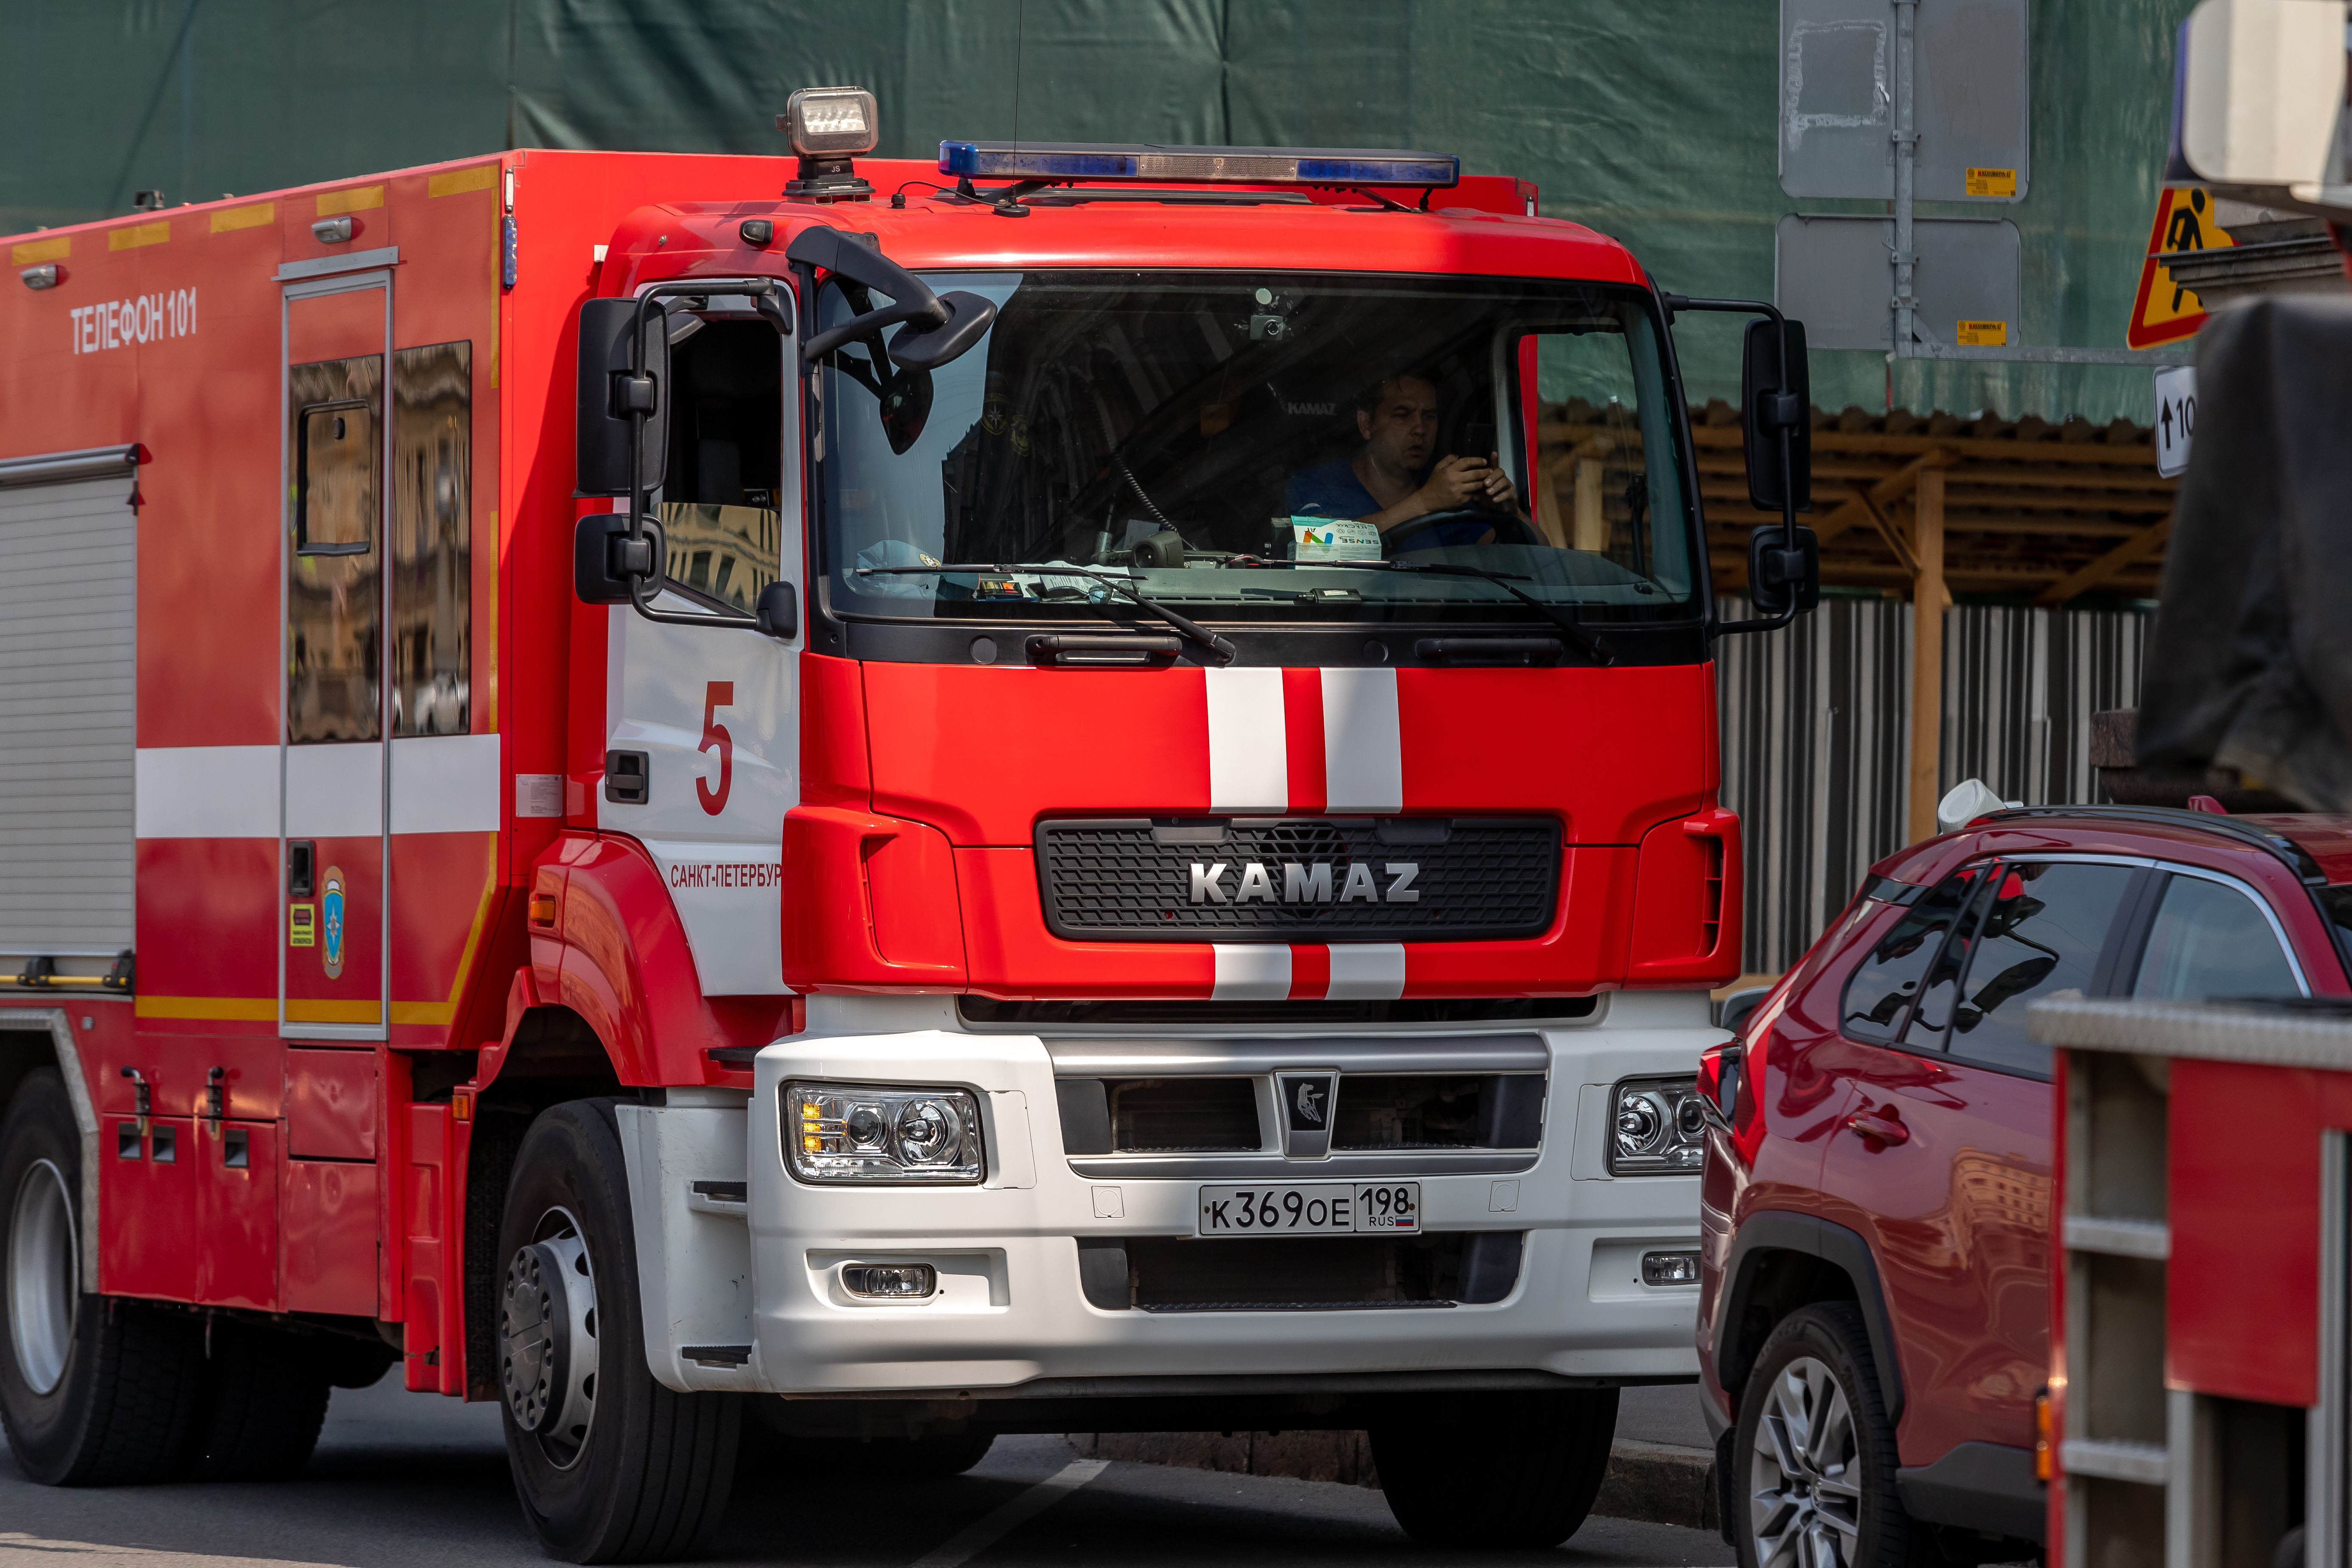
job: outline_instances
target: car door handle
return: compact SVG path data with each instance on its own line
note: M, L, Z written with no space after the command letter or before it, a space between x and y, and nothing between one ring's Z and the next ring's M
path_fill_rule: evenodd
M1909 1136L1908 1129L1891 1107L1883 1110L1866 1110L1854 1112L1844 1120L1843 1126L1869 1143L1890 1146L1906 1143Z

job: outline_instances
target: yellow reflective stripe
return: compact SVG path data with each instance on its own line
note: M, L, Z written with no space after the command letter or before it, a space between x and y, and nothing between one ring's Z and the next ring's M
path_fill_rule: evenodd
M500 164L488 163L432 175L428 179L428 196L436 197L495 188L499 183Z
M317 216L323 216L380 207L383 205L384 186L380 184L323 193L316 200Z
M217 234L268 225L275 220L275 204L268 202L238 207L216 210L210 214L210 233Z
M13 247L11 255L12 266L27 266L68 258L72 243L68 236L18 244Z
M375 1024L382 1020L381 1004L374 1000L355 1000L289 998L286 1005L286 1019L290 1023L346 1024Z
M109 231L108 237L110 251L118 251L169 242L171 237L169 221L157 221Z

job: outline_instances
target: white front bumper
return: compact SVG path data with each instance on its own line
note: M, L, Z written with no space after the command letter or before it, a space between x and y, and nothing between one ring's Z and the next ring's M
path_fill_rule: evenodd
M1047 1379L1532 1372L1608 1381L1693 1376L1696 1288L1647 1288L1639 1280L1642 1252L1696 1247L1696 1177L1608 1178L1601 1158L1608 1086L1623 1077L1693 1070L1698 1052L1722 1037L1685 1009L1676 1017L1541 1031L1551 1058L1544 1145L1527 1168L1505 1174L1417 1174L1427 1230L1522 1230L1526 1237L1517 1285L1496 1304L1402 1309L1159 1312L1097 1309L1081 1292L1077 1239L1192 1235L1199 1180L1093 1180L1073 1172L1062 1148L1052 1060L1038 1037L938 1031L787 1038L760 1053L751 1099L701 1096L709 1104L622 1108L644 1285L648 1361L667 1386L810 1394L996 1389ZM983 1186L947 1188L810 1186L786 1173L779 1134L779 1089L793 1078L970 1087L982 1100L991 1174ZM840 1288L840 1264L928 1261L940 1270L940 1291L922 1301L859 1301ZM711 1180L746 1183L742 1210L693 1191ZM1318 1180L1312 1163L1297 1163L1277 1179ZM1301 1064L1316 1059L1312 1037L1299 1038Z

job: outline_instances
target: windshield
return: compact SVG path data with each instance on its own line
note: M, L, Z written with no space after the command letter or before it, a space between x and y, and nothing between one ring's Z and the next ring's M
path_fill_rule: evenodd
M1510 588L1596 625L1696 616L1695 515L1660 330L1643 290L1535 280L1277 273L1055 272L927 274L933 289L980 293L1000 310L985 342L929 376L877 362L867 343L837 351L820 375L819 458L830 588L837 612L865 616L1099 619L1116 579L1208 624L1348 620L1543 622ZM873 305L828 286L819 302L821 330Z

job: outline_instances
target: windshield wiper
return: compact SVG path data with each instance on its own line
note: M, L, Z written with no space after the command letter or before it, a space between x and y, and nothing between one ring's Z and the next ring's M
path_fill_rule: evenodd
M1512 574L1468 565L1442 563L1420 563L1382 559L1375 560L1339 560L1318 563L1339 567L1475 577L1491 581L1536 611L1565 633L1572 643L1598 664L1605 667L1613 662L1613 654L1599 637L1585 631L1573 615L1520 590L1514 583L1530 580L1523 574Z
M1140 594L1130 582L1087 568L1057 563L950 563L937 565L859 566L852 569L856 574L969 574L991 573L1011 575L1022 573L1042 575L1075 575L1087 577L1121 590L1134 603L1216 657L1220 666L1232 664L1237 656L1237 648L1229 639L1211 632L1171 609Z

